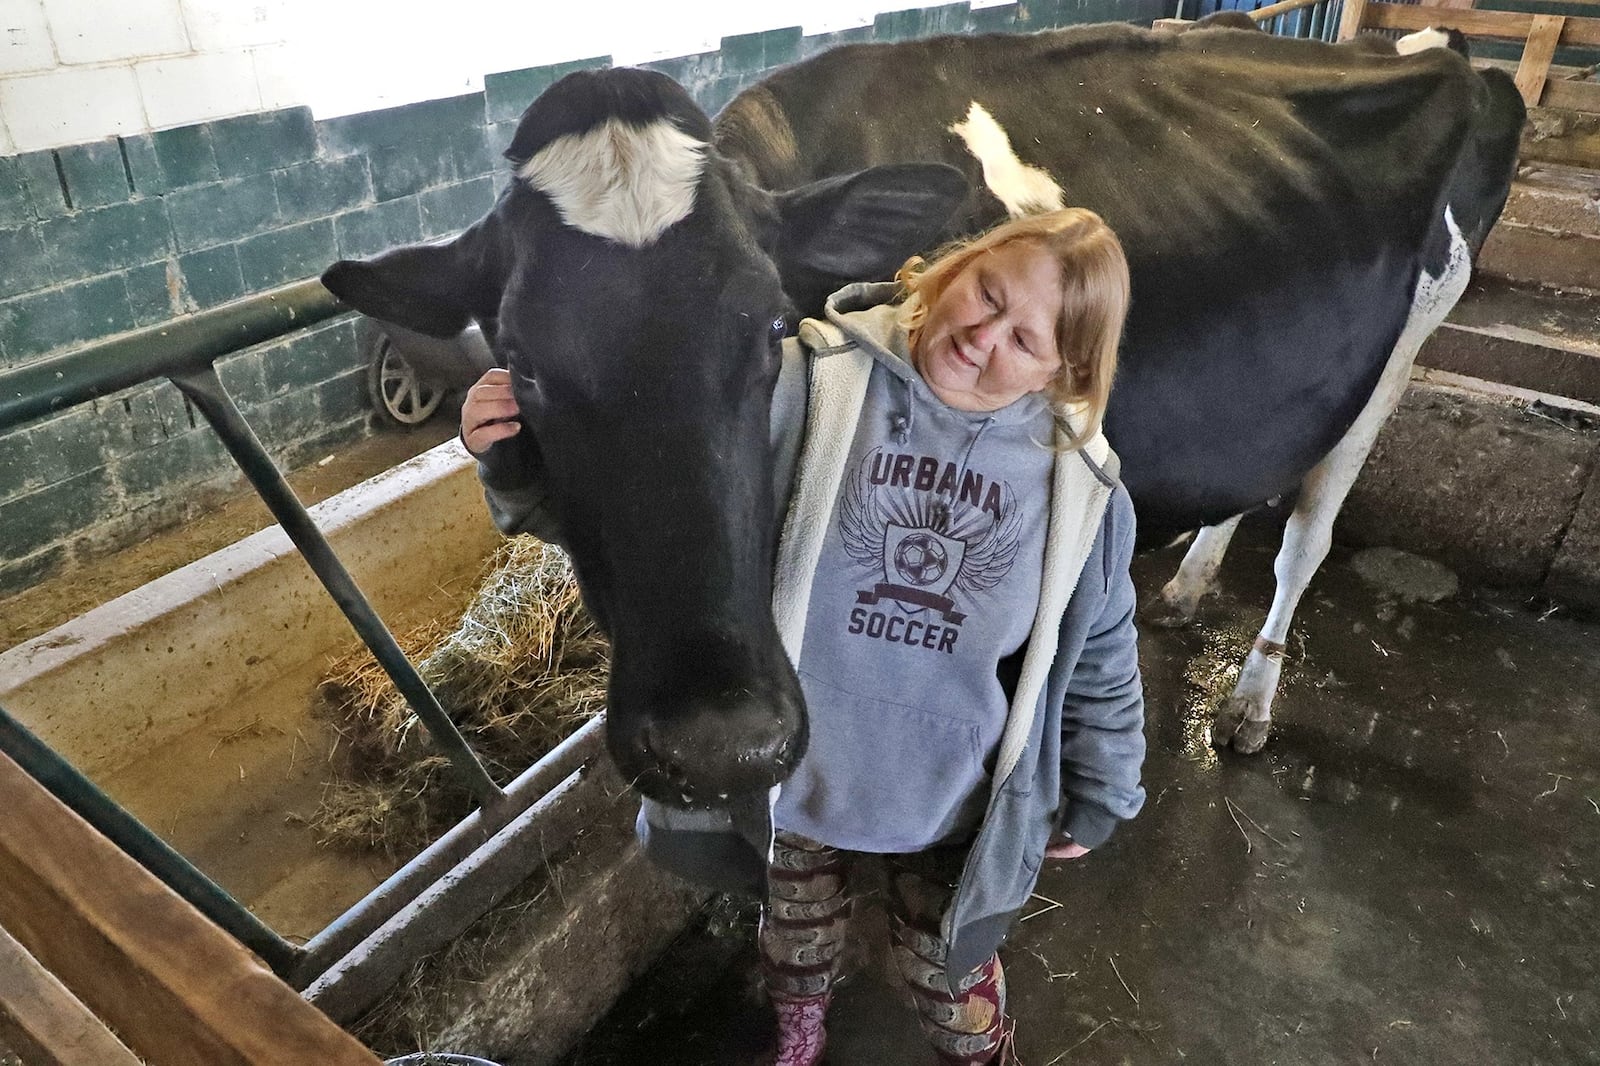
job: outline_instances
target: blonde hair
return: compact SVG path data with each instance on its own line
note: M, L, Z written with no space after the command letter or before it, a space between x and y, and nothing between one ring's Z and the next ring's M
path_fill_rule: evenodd
M1075 448L1098 433L1108 404L1130 292L1128 265L1119 239L1096 213L1082 208L1066 208L1008 220L977 236L956 241L935 253L931 264L918 256L907 261L895 275L906 295L901 314L913 351L927 312L959 274L980 256L1013 242L1030 241L1049 253L1059 265L1064 298L1054 340L1063 364L1047 390L1059 424L1066 428ZM1071 413L1083 419L1075 431L1066 423Z

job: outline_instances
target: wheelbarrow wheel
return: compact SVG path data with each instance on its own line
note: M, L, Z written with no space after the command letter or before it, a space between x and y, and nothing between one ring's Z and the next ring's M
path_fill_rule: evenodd
M367 357L367 388L374 409L380 420L392 425L409 428L425 423L439 408L444 398L446 390L424 379L400 352L386 332L370 322L365 332L363 344Z

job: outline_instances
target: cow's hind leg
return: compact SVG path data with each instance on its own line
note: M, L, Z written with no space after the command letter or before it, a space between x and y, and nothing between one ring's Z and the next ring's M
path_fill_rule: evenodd
M1160 591L1162 609L1150 619L1156 625L1172 627L1187 625L1194 619L1201 599L1212 590L1227 548L1243 515L1237 515L1216 525L1203 527L1197 532L1176 574Z
M1445 219L1451 240L1447 265L1439 278L1421 274L1406 325L1369 401L1340 442L1305 478L1275 562L1276 590L1269 616L1246 659L1232 695L1219 710L1213 723L1212 742L1247 754L1259 751L1266 739L1286 641L1296 605L1330 548L1333 523L1387 417L1398 403L1408 383L1414 358L1422 343L1448 313L1466 286L1471 267L1465 243L1448 210Z

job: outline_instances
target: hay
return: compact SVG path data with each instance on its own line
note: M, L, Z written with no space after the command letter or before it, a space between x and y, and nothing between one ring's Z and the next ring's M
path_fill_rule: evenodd
M582 605L569 563L563 551L526 536L509 539L489 561L472 601L452 631L434 622L397 638L412 661L423 654L417 669L495 779L503 785L602 709L608 670L608 646ZM412 711L363 645L334 662L319 687L319 711L340 733L337 767L342 779L330 785L310 822L323 843L378 847L393 853L414 851L464 816L475 805Z

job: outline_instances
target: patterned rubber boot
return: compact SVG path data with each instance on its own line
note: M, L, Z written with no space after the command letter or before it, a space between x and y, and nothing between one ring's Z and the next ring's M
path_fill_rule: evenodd
M758 937L762 976L777 1019L777 1045L768 1063L772 1066L814 1066L821 1061L826 1039L824 1023L845 939L851 907L846 888L846 861L836 849L791 834L778 834L768 875L769 897L762 914Z
M772 1003L777 1020L777 1046L764 1061L767 1066L816 1066L821 1063L826 1044L825 1019L832 993L822 995L791 1000L774 999Z
M895 962L912 995L921 1026L941 1066L984 1066L1015 1061L1010 1021L1005 1014L1006 991L1003 971L997 954L959 981L953 996L946 982L944 942L938 937L891 917Z

